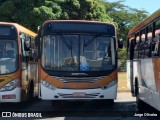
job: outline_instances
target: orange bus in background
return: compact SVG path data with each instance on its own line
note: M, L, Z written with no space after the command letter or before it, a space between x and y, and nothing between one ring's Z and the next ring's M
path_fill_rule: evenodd
M36 34L33 32L18 24L14 23L0 22L0 103L7 102L19 102L27 100L32 98L37 95L38 95L38 80L37 76L38 74L37 57L36 59L37 54L37 50L35 44L35 39Z
M100 22L95 21L63 20L50 20L44 22L39 31L37 41L40 41L39 46L40 55L39 83L39 97L43 100L51 100L54 105L56 102L64 100L100 100L108 102L113 104L116 98L117 94L117 72L117 44L116 29L114 25L110 23Z
M155 108L160 111L160 9L154 13L130 30L128 34L128 39L127 54L128 52L127 59L127 79L128 85L131 90L132 95L137 97L137 104L139 108L143 108L143 102L144 102Z

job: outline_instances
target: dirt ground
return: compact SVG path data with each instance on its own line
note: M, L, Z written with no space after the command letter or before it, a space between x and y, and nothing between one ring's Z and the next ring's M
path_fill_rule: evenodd
M130 91L127 86L127 83L126 72L119 72L118 75L118 92L130 92Z

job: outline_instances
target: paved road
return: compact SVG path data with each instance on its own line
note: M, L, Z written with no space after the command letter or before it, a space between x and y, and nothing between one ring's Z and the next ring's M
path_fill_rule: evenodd
M115 100L115 102L114 106L111 106L104 102L100 101L93 102L89 101L81 102L83 101L75 102L66 102L52 106L51 105L50 101L42 101L38 99L33 100L35 101L25 103L17 104L1 104L0 107L0 111L2 112L7 111L12 111L12 115L19 115L17 114L13 114L13 112L18 113L23 113L23 116L28 116L28 112L33 113L41 113L42 117L37 119L44 120L42 119L49 120L151 120L155 120L155 119L159 120L155 117L149 118L144 116L145 113L139 114L136 110L135 98L132 97L129 92L124 92L126 93L118 93L117 100ZM27 118L23 118L17 117L19 118L6 118L9 119L15 120L20 119L25 119ZM136 114L140 116L140 115L143 117L134 117L135 113ZM32 119L36 119L34 118L29 118Z

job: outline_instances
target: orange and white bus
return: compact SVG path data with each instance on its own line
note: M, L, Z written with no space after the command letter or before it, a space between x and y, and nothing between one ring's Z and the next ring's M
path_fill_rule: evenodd
M40 54L39 85L39 98L46 100L52 100L53 103L63 100L106 100L110 103L114 103L117 93L117 50L116 29L114 25L110 23L92 21L68 20L50 20L44 22L39 31L38 38L40 42Z
M34 39L36 35L35 33L16 23L0 22L0 103L7 102L19 102L27 100L37 95L38 97L38 71L37 60L36 56L37 52L35 44L35 39Z
M132 95L137 97L137 102L139 108L142 104L144 102L150 105L160 111L160 102L159 104L160 98L160 43L159 45L160 39L160 9L154 13L130 30L128 34L128 51L127 70L127 74L128 86L130 86Z

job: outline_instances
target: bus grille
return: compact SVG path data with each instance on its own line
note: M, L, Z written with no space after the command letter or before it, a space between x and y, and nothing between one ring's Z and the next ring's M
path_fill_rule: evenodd
M81 82L85 83L83 82L88 83L93 83L105 77L106 76L103 76L99 77L78 77L80 78L76 77L54 77L64 83L75 82Z
M95 93L89 94L85 94L85 96L75 96L72 94L66 94L58 93L59 96L63 98L95 98L101 93Z

